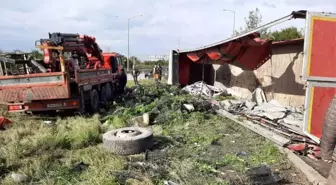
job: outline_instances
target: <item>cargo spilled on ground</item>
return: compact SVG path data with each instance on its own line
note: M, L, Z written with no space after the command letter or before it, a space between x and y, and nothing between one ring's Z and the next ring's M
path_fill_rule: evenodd
M156 85L150 81L145 81L141 87L116 101L104 115L96 115L87 117L75 116L61 118L37 117L22 115L11 115L4 113L13 123L8 129L0 132L1 147L0 152L0 184L17 184L18 179L14 175L22 175L24 183L39 184L167 184L251 184L255 178L251 177L251 167L269 167L272 171L268 180L280 181L285 183L300 184L308 184L303 175L295 169L291 163L277 149L272 143L231 121L216 115L212 109L211 104L199 97L195 97L182 92L178 87L163 85ZM154 133L154 147L145 154L129 156L120 156L108 153L102 146L102 134L108 130L134 125L133 118L141 115L149 112L151 116L151 127ZM190 104L194 105L194 110L187 110L183 104Z

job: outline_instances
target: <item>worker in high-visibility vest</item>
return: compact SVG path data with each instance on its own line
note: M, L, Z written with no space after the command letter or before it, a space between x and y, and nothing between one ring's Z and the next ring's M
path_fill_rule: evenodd
M159 76L157 75L159 75L158 72L158 67L156 64L153 69L153 76L155 80L156 81L157 81Z
M121 69L120 73L120 77L119 81L120 89L119 88L120 93L124 93L125 91L126 86L127 82L127 75L124 70L125 69Z

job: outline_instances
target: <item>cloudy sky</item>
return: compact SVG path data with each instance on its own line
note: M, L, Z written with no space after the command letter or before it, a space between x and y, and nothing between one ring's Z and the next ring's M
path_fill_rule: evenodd
M228 38L232 33L233 14L229 12L224 12L223 8L236 11L236 30L244 25L244 19L250 10L259 9L263 17L263 22L265 23L289 14L295 10L308 10L315 11L336 12L336 0L330 0L246 0L121 0L59 0L55 1L33 0L0 0L0 49L6 51L17 49L28 51L34 48L34 41L48 36L48 32L61 32L87 34L96 37L103 50L115 51L127 55L127 18L141 14L144 15L130 20L130 54L143 58L152 54L167 54L170 49L187 49L202 46ZM304 20L293 20L273 29L278 29L292 25L302 28L304 27Z

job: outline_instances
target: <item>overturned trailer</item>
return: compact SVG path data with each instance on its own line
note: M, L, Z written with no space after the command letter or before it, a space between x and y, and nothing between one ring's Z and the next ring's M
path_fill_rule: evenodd
M306 19L303 58L302 79L306 81L307 85L305 100L304 124L303 129L305 134L317 142L319 142L322 134L322 127L329 103L336 93L336 14L321 12L295 11L286 16L247 32L225 40L206 46L189 50L173 50L170 52L169 65L169 74L168 83L173 84L187 85L202 80L209 84L213 84L216 75L213 71L213 64L221 65L228 64L238 67L246 71L252 71L257 69L272 57L272 40L260 39L259 31L292 19Z

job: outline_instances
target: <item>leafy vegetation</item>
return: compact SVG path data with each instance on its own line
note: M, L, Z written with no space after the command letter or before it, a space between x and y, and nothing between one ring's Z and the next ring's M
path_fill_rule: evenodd
M305 183L304 178L296 179L289 174L298 173L272 143L229 120L214 114L208 104L202 104L201 98L181 93L178 87L162 85L157 86L151 81L146 81L143 86L134 93L125 96L116 103L104 117L97 115L88 118L78 116L54 119L54 124L46 124L45 119L52 118L34 117L28 117L24 115L14 115L2 114L14 122L13 126L7 130L1 131L0 138L2 145L0 149L0 184L18 184L12 180L10 174L14 172L27 175L29 178L28 183L33 184L133 184L156 184L163 185L165 180L181 184L199 185L209 184L213 185L250 184L244 172L251 167L266 164L279 171L285 176L286 180L294 184ZM125 157L111 154L104 150L101 141L102 133L110 129L132 125L132 117L141 115L146 112L151 112L153 125L151 125L155 139L154 148L145 155L143 154ZM183 103L189 103L195 106L196 111L189 111L183 108ZM80 163L86 164L85 169L75 170L75 166Z
M44 59L43 58L43 54L38 50L32 50L32 52L31 52L34 58L40 60Z
M295 27L290 27L282 29L279 31L274 31L270 33L267 37L272 40L275 41L279 41L290 40L294 39L303 38L303 34Z
M290 27L279 30L272 31L268 29L263 29L259 32L262 38L265 38L270 39L274 41L279 41L295 39L304 37L303 36L303 34L302 30L298 30L298 28L294 27ZM254 9L256 10L249 11L248 17L245 17L245 26L242 28L240 28L240 31L236 31L236 35L237 35L256 28L260 26L262 26L262 16L258 8Z
M138 58L134 56L131 56L130 59L129 64L131 68L135 63L136 68L141 69L152 69L154 66L155 65L168 66L168 61L166 60L161 59L154 61L142 61ZM126 67L127 57L122 55L122 61L124 61Z

